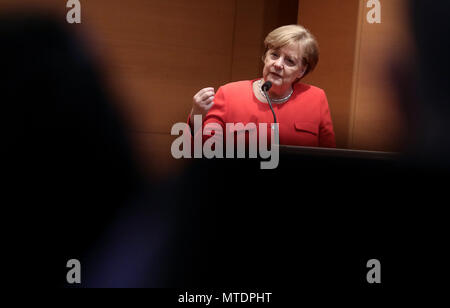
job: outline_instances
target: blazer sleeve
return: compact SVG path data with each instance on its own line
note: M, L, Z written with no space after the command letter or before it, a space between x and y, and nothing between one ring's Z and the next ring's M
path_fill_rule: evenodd
M320 106L320 114L319 137L319 147L323 147L334 148L336 147L335 135L332 122L329 106L326 95L324 91L322 91Z

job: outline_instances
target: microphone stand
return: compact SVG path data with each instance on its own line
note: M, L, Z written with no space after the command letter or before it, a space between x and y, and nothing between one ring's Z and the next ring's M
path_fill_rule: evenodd
M275 141L275 145L278 146L279 146L279 133L278 128L279 130L279 124L278 126L276 115L273 109L272 104L272 103L268 94L267 91L271 88L272 84L270 81L266 81L262 86L261 88L264 94L272 112L274 120L273 125L272 123L271 128L274 134Z
M272 84L270 81L268 81L264 83L261 88L264 94L272 112L274 120L273 124L277 123L276 115L273 109L272 104L272 103L268 94L267 91L271 88Z

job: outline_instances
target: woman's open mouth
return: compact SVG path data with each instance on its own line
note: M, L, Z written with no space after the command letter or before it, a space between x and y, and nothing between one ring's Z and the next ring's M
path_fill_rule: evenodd
M283 77L279 75L279 74L271 72L270 74L272 74L274 76L278 78L282 78Z

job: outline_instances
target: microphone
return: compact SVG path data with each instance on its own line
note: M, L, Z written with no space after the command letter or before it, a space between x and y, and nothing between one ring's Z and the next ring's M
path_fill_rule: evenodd
M261 87L263 91L267 91L270 90L270 89L272 85L273 84L269 81L267 81L261 86L263 87Z
M277 123L277 121L275 113L272 106L272 103L267 92L270 88L271 88L272 84L270 81L266 81L261 87L262 90L266 98L271 110L273 115L274 121L273 123Z

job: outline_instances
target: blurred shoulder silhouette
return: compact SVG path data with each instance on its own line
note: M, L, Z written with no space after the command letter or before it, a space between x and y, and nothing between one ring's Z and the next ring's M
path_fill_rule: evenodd
M412 35L412 50L394 59L390 65L394 89L402 106L408 128L407 152L410 162L425 167L450 168L450 94L449 81L450 60L449 55L450 49L450 21L449 17L450 5L449 1L439 0L432 3L422 0L407 1L407 7L409 11L409 25Z
M76 34L69 30L67 25L53 17L42 13L0 15L0 98L1 110L0 117L2 186L3 232L7 244L3 254L11 266L7 267L11 274L8 278L19 281L23 285L61 285L65 283L66 262L72 258L80 258L93 244L104 228L133 195L144 178L137 168L121 116L116 112L115 99L107 91L100 71L90 55L88 48Z

